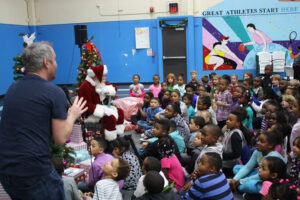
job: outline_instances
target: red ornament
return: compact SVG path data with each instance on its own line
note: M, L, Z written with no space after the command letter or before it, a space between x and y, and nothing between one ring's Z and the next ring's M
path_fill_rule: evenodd
M84 75L86 75L86 72L84 71L81 73Z

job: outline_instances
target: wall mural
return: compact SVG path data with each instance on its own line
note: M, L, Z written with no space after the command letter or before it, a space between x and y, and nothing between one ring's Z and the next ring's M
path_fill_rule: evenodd
M269 8L262 8L256 7L264 5L263 1L252 0L252 5L248 4L249 8L245 8L241 9L230 0L231 4L235 5L235 8L226 10L222 9L228 6L228 1L224 1L218 5L203 12L202 28L203 46L203 70L225 70L256 69L257 66L256 53L264 51L272 53L278 51L286 52L286 65L291 65L293 61L290 57L289 47L291 47L294 54L299 51L297 47L300 46L300 34L297 38L297 32L300 32L299 26L300 22L299 15L300 5L290 4L288 8L285 3L284 5L277 2L277 4L267 4L275 7ZM238 5L242 3L237 1Z

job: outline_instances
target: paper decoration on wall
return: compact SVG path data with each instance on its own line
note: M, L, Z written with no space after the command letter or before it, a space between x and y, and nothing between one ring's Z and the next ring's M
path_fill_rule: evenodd
M150 48L150 44L149 31L149 27L137 27L139 28L135 28L135 35L136 45L136 49L146 49Z

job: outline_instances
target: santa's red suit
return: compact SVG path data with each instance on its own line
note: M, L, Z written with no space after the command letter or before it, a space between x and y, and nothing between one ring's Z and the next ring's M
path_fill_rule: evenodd
M111 105L110 106L102 104L106 97L114 97L116 93L116 88L111 84L105 82L107 81L102 79L108 73L106 65L100 65L98 66L92 66L88 69L86 79L81 85L78 92L79 97L83 97L87 101L87 105L88 109L85 114L85 122L100 123L101 119L101 130L105 130L103 132L106 140L111 141L116 139L118 134L123 134L125 126L123 125L124 121L124 115L123 110ZM92 78L97 77L97 80Z

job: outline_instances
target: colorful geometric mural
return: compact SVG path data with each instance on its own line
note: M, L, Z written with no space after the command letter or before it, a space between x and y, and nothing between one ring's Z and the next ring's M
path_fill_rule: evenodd
M286 65L291 65L293 61L290 57L288 48L291 47L297 53L300 42L296 29L300 26L300 20L298 12L300 11L300 4L290 3L288 7L286 3L270 0L267 8L265 0L248 0L244 1L230 0L226 0L203 12L202 30L203 44L203 70L211 70L256 69L257 65L256 54L262 51L270 52L281 51L286 53ZM292 36L294 40L290 40L290 35ZM230 10L230 5L235 6Z

